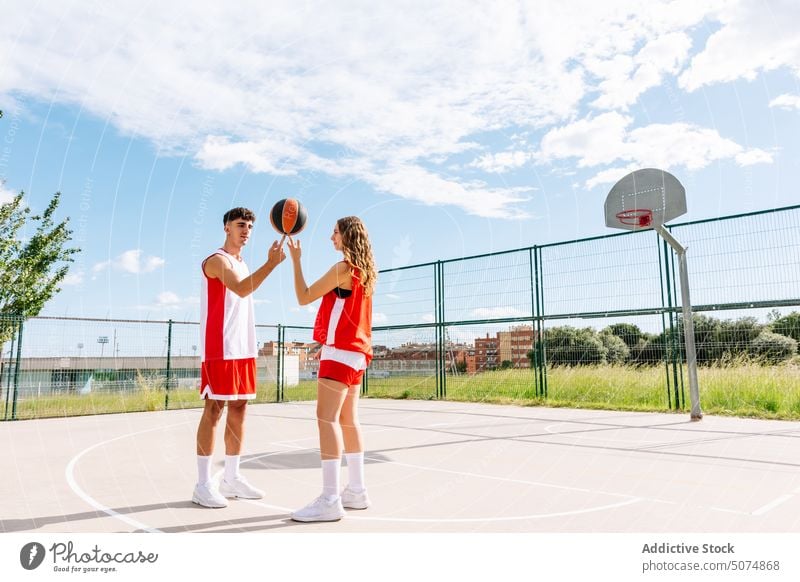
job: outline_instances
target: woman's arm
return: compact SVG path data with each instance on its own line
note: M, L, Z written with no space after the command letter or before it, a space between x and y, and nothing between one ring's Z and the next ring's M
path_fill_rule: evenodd
M301 260L301 250L300 241L289 238L287 244L294 268L294 285L298 302L301 306L312 303L336 287L347 289L352 289L352 282L350 268L344 261L336 264L319 279L310 286L306 283L302 269Z

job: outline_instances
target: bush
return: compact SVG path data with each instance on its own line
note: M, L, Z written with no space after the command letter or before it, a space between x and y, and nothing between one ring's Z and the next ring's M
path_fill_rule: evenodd
M772 332L764 331L750 343L750 352L754 357L767 364L774 364L782 362L791 358L797 353L798 342L792 338Z
M605 328L602 333L609 333L619 338L625 343L628 348L633 348L639 344L642 340L646 339L639 327L633 324L623 323L616 323Z
M620 336L604 331L598 336L606 351L606 362L610 364L623 364L628 360L631 350L624 340Z
M598 336L597 332L591 328L578 329L568 326L549 328L544 333L546 356L546 361L551 365L580 365L605 363L607 350Z
M793 312L786 316L779 317L773 321L770 327L772 332L793 338L795 341L800 342L800 312Z

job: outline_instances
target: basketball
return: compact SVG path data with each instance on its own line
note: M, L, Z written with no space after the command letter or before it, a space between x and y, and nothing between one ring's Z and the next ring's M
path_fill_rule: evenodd
M270 220L273 227L282 235L295 235L302 231L307 221L307 214L306 210L298 200L290 198L279 200L274 206L270 213Z

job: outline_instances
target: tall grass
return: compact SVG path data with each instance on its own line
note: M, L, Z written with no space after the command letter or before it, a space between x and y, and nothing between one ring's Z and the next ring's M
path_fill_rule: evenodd
M530 370L501 370L472 375L447 376L446 400L528 405L646 411L667 411L674 408L674 395L667 395L666 371L663 367L630 367L615 365L553 367L547 370L548 391L545 399L535 395L534 371ZM772 367L740 361L709 367L699 367L698 372L702 410L708 414L780 419L800 419L800 366L796 362ZM23 419L140 411L164 410L166 397L163 387L141 380L126 390L96 391L86 395L74 394L49 396L19 400L16 418ZM369 379L367 398L433 399L437 396L435 378L429 375ZM169 409L194 408L203 406L196 389L172 389L169 393ZM312 400L316 399L316 381L302 381L299 385L284 388L284 399L291 401ZM275 384L260 384L255 402L275 402L277 394ZM688 382L684 379L684 407L688 409Z

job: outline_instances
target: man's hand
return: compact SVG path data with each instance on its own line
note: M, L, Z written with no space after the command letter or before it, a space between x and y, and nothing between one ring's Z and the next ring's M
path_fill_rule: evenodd
M274 268L286 259L286 254L283 246L286 236L284 235L278 243L278 241L274 241L268 252L268 258L267 263L273 268Z

